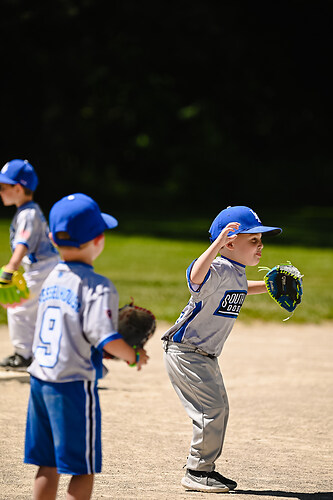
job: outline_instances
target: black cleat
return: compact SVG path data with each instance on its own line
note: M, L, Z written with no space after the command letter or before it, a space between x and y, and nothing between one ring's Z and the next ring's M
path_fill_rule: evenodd
M182 486L188 489L196 491L223 493L236 488L237 484L236 482L226 478L217 472L213 471L210 472L206 471L199 471L187 469L186 473L181 482Z

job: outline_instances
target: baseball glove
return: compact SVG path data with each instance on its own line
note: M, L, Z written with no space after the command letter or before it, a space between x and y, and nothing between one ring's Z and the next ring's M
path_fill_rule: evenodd
M29 297L30 293L25 280L21 272L17 271L12 273L8 273L5 268L1 268L0 273L0 305L5 308L13 308L21 304L26 301Z
M259 270L268 270L268 272L265 276L264 279L268 293L280 306L288 311L293 313L296 308L301 302L303 291L302 278L303 276L298 269L289 262L288 263L275 266L272 269L264 267L259 268Z
M137 348L142 348L151 337L156 329L156 318L152 312L144 308L134 305L133 298L131 303L126 305L119 309L118 326L118 333L120 333L126 342L133 347ZM104 358L118 359L117 358L104 351Z

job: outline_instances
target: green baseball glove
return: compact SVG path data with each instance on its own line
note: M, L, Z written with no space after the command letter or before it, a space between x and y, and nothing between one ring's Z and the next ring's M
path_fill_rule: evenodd
M22 273L18 271L12 272L7 271L4 267L0 269L0 305L5 308L13 308L21 304L29 298L30 293L25 280Z

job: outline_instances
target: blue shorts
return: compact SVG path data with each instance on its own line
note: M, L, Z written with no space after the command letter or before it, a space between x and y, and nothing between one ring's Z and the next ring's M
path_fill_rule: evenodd
M96 382L80 381L64 383L56 383L46 382L31 376L31 386L27 418L24 462L40 466L56 467L59 474L69 474L74 475L101 473L102 452L101 447L101 415Z

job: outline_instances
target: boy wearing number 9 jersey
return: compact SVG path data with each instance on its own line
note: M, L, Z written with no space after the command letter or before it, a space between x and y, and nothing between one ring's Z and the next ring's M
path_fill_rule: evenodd
M68 498L87 499L91 498L95 473L101 472L101 415L96 381L103 376L102 354L104 350L138 368L147 362L148 357L143 349L137 352L125 342L118 332L118 294L113 284L106 278L95 273L92 266L94 261L104 249L104 230L116 227L118 223L112 216L102 213L94 200L84 194L78 193L63 198L54 205L50 213L50 236L59 249L62 260L53 270L45 281L40 295L33 349L34 358L29 370L31 377L31 388L27 418L24 462L39 466L34 485L34 498L38 500L43 498L56 499L60 473L72 475L68 488Z

